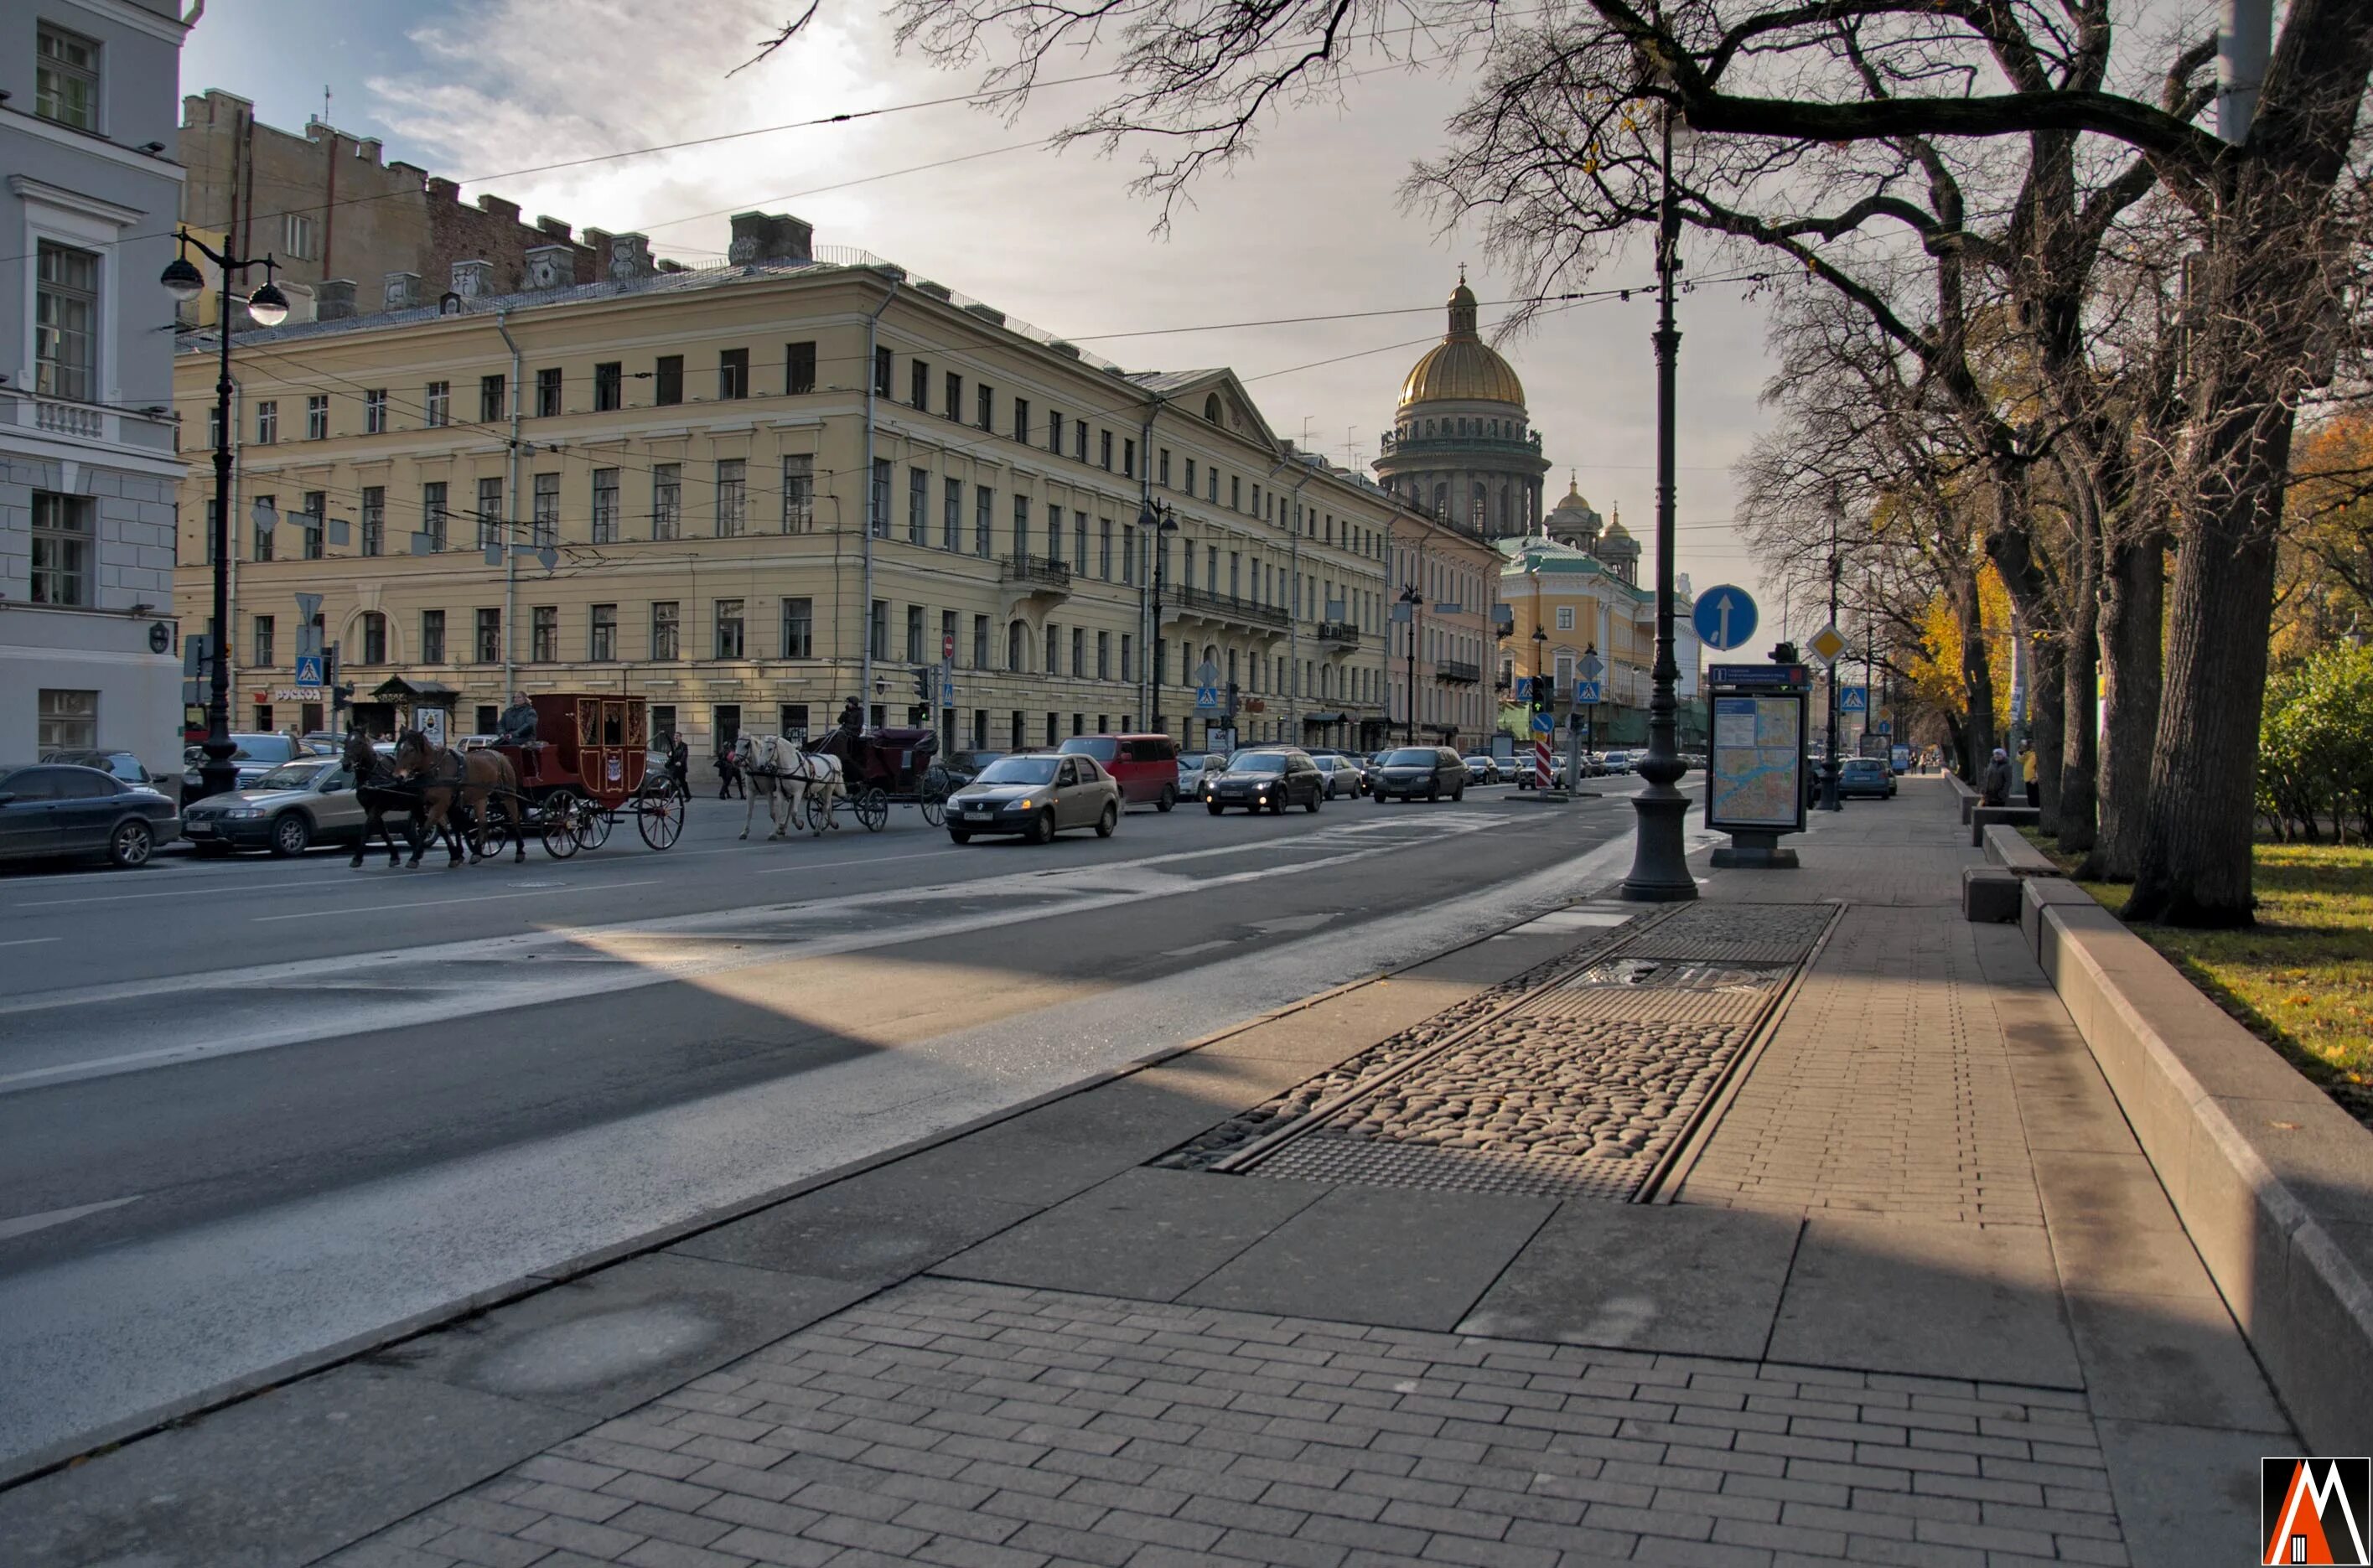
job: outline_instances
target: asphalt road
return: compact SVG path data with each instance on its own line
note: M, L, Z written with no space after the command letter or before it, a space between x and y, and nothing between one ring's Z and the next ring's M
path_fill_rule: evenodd
M1619 796L1550 809L1496 788L1433 806L1344 800L1280 818L1130 812L1114 838L955 846L905 808L878 837L845 824L819 839L738 841L742 806L700 800L679 846L652 852L626 827L602 851L460 869L347 870L344 849L287 861L166 860L141 872L0 873L0 1476L267 1368L286 1366L590 1253L976 1117L1377 969L1416 960L1606 886L1628 866L1632 812Z

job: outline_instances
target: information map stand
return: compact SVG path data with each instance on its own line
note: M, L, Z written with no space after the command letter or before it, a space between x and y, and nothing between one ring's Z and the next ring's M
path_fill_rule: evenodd
M1794 849L1780 846L1780 835L1802 832L1806 826L1806 757L1809 667L1801 664L1716 665L1711 668L1712 731L1707 775L1706 825L1731 836L1731 844L1713 850L1711 862L1717 868L1794 869L1799 865Z

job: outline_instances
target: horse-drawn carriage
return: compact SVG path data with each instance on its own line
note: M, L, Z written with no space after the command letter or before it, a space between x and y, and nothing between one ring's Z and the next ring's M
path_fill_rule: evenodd
M848 804L859 822L871 833L883 830L891 804L918 805L927 823L935 827L943 822L945 802L955 785L937 758L938 734L928 728L883 728L858 735L853 746L828 743L827 748L840 756L846 775ZM812 826L821 826L826 806L812 793L807 805Z
M614 694L543 694L528 698L537 719L532 740L504 739L490 748L508 760L516 775L524 827L540 835L546 851L557 859L603 845L620 816L631 813L645 842L655 849L672 847L684 832L686 796L672 777L646 772L649 741L646 701L642 696Z

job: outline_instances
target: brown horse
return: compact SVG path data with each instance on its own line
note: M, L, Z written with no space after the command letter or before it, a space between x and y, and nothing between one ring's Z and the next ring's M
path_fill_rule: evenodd
M380 755L370 736L359 730L348 731L341 761L353 778L357 802L366 813L364 831L355 846L349 869L360 869L374 834L387 846L391 870L400 863L399 852L385 819L392 813L406 818L406 837L415 845L416 865L424 835L423 817L425 805L422 790L400 778L392 763ZM457 859L461 853L458 828L450 819L442 825L442 834Z
M520 814L518 779L509 760L498 752L486 749L462 754L433 743L416 730L406 730L396 742L394 759L397 770L419 781L425 803L424 818L428 837L433 837L452 813L457 798L472 821L472 861L486 858L484 837L490 808L498 803L510 830L516 850L515 861L525 861L525 829ZM427 837L415 843L410 865L418 865ZM459 844L455 844L450 866L462 863Z

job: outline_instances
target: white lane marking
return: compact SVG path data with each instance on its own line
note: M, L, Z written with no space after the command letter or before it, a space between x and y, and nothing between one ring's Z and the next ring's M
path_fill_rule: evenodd
M1182 958L1236 946L1238 939L1221 939L1196 943L1177 949L1165 951L1161 956L1172 958Z
M137 1201L142 1194L124 1198L0 1220L0 1242L64 1223L95 1213L121 1207Z
M753 873L759 875L781 874L859 865L871 865L927 859L934 859L964 854L970 851L952 848L946 849L879 857L864 857L763 868Z
M536 890L376 905L360 911L353 908L316 909L251 918L251 923L263 923L360 913L378 914L398 910L472 903L540 897L552 889L548 886ZM622 882L567 884L569 892L602 891L659 884L662 878Z
M64 939L57 937L41 937L40 938L20 939L6 941L0 941L0 947L10 947L21 945L29 945L58 942Z

